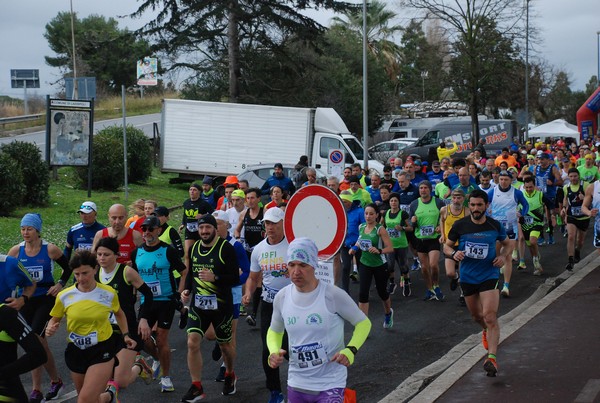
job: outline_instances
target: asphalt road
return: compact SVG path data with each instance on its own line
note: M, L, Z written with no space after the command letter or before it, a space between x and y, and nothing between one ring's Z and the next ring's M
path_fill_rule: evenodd
M466 309L458 304L458 293L449 291L449 283L445 278L442 282L442 289L447 295L445 302L423 301L424 287L419 273L412 272L413 296L405 298L398 291L392 297L392 305L395 311L394 326L390 331L382 329L383 311L375 290L371 291L371 308L369 316L373 323L371 334L356 358L356 362L349 371L348 386L357 390L359 402L376 402L385 396L410 375L440 358L454 346L480 330L472 321ZM238 326L238 356L236 364L236 373L239 379L235 396L225 397L221 395L222 384L214 381L219 366L209 358L214 342L204 342L202 347L205 366L203 381L207 401L242 400L249 402L268 401L264 375L260 362L261 345L259 327L250 327L243 319ZM122 402L145 402L149 401L178 402L189 387L190 379L187 370L185 333L174 325L171 331L171 346L173 350L172 378L176 389L174 393L162 394L157 381L148 386L139 380L119 395ZM566 240L557 236L557 245L541 247L544 274L540 277L533 276L531 259L527 258L528 270L514 273L511 282L511 297L502 299L500 305L500 315L505 314L523 302L549 277L554 277L563 272L566 261ZM65 392L72 392L74 388L69 379L68 369L64 365L63 353L65 345L64 332L50 339L50 345L55 353L62 377L68 384ZM592 253L591 235L588 234L582 256ZM352 284L351 295L357 300L358 284ZM28 377L24 375L23 380L27 390L31 388ZM286 365L282 370L282 378L285 383ZM351 330L348 324L346 330L348 341ZM75 402L73 397L64 401ZM49 381L45 378L45 388Z
M161 118L161 114L150 114L146 115L142 115L127 117L126 122L127 125L131 125L139 129L143 130L146 135L151 138L153 137L153 124L156 123L160 126ZM0 145L9 143L16 140L35 143L39 147L42 152L42 157L45 161L46 131L45 130L9 137L0 137ZM113 119L95 122L94 125L94 134L106 127L115 125L122 126L123 121L121 117L117 119Z

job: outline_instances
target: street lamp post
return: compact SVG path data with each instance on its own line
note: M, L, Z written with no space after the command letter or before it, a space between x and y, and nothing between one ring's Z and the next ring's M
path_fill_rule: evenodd
M529 50L529 4L530 0L526 0L526 38L525 71L525 139L528 140L529 138L529 64L528 60Z
M428 78L428 71L423 71L421 72L422 84L422 91L423 95L422 99L424 103L425 100L425 79Z
M72 0L70 0L71 22L71 32L72 46L73 68L73 94L72 99L78 99L78 86L77 80L76 57L76 53L74 29L74 21L73 4Z

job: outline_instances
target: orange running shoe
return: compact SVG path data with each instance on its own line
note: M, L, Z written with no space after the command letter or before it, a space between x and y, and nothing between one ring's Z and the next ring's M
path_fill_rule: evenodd
M487 358L485 362L484 363L484 370L486 371L486 375L489 377L495 377L497 373L497 364L495 359L493 358Z
M482 331L482 343L483 347L487 350L489 349L487 338L487 329Z

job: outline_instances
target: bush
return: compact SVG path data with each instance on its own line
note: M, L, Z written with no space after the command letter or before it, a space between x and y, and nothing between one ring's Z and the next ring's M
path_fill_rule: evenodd
M49 168L46 162L42 159L40 150L35 144L26 142L14 141L10 143L2 145L1 150L15 160L18 165L18 169L21 173L21 180L25 187L25 194L22 202L36 206L43 206L48 204L49 200Z
M16 161L8 153L0 152L0 216L8 216L21 204L25 195L25 186L23 183L23 176Z
M121 126L110 126L98 132L93 141L92 170L92 189L116 190L124 184L123 161L123 131ZM149 140L141 130L128 126L126 130L127 134L127 149L128 183L145 183L150 176L152 168L152 151ZM82 187L87 187L87 168L78 168L77 171Z

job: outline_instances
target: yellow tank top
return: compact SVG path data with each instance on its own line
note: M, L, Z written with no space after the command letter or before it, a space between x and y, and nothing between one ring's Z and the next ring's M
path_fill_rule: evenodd
M465 217L465 208L463 205L461 212L457 215L452 214L451 209L451 205L447 205L447 211L446 218L444 222L444 227L443 229L446 240L448 237L449 232L455 222L460 219Z

